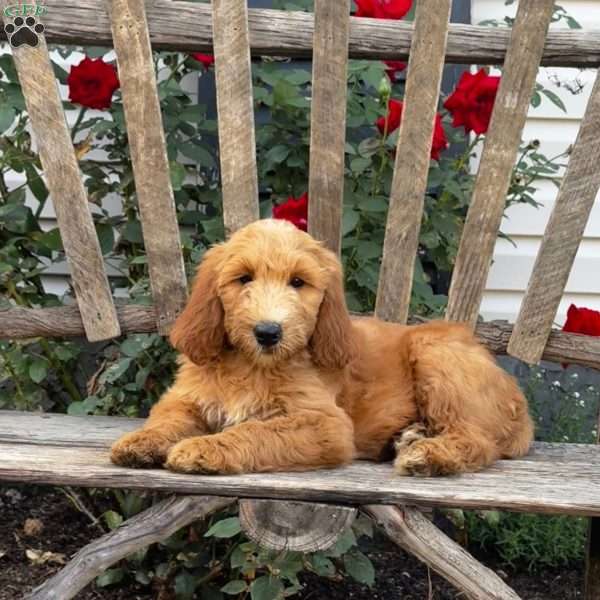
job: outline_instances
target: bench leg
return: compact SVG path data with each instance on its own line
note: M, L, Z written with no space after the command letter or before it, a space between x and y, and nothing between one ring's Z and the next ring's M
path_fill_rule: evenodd
M383 505L368 505L361 508L381 525L389 538L403 548L414 555L443 577L472 600L519 600L519 596L492 571L480 563L461 547L448 537L414 508Z
M128 520L124 525L89 544L80 550L64 568L25 597L26 600L70 600L89 583L113 564L131 554L153 543L163 540L181 528L194 521L202 518L233 503L235 499L230 498L195 496L173 496L162 501Z

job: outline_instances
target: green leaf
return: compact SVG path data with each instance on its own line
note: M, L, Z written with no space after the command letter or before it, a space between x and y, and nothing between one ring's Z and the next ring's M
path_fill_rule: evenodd
M120 568L114 568L106 571L96 579L96 585L99 587L104 587L118 583L122 581L125 575L124 569Z
M358 157L350 160L350 168L353 173L358 174L362 173L372 164L370 158Z
M38 241L47 248L52 251L63 251L63 246L60 231L57 227L54 229L50 230L39 236Z
M290 148L280 144L270 148L265 157L269 162L277 163L278 164L282 162L286 159L290 152Z
M46 360L36 358L29 367L29 375L32 380L36 383L40 383L46 378L48 370L48 364Z
M9 81L14 82L18 81L18 78L15 66L14 65L13 59L10 53L0 56L0 69L6 76Z
M531 101L531 105L535 108L539 107L541 103L541 98L540 93L536 91L533 95Z
M356 538L352 528L348 528L343 534L339 536L334 546L325 553L326 556L339 557L349 551L352 547L356 545Z
M111 224L104 223L95 223L95 227L99 241L102 254L105 255L111 252L114 246L114 230Z
M346 235L355 229L359 219L359 213L353 210L348 211L344 211L342 223L342 236Z
M0 133L2 133L7 130L8 130L14 121L16 114L14 108L10 106L2 106L0 109Z
M374 568L369 558L361 552L357 550L353 550L352 552L345 555L344 558L344 567L347 573L358 582L371 586L374 584L375 576Z
M27 183L32 192L37 200L42 203L48 198L48 191L43 180L32 165L27 162L24 167L27 177Z
M169 164L170 170L170 174L171 184L174 191L180 190L184 181L186 174L186 170L182 164L172 161Z
M100 379L102 383L112 383L121 377L128 369L132 362L132 358L126 358L120 360L114 364L109 367L102 375Z
M292 84L301 85L305 84L311 81L312 75L310 71L306 70L297 69L286 75L286 80Z
M209 168L214 168L216 165L214 157L210 153L210 152L203 147L192 143L181 144L179 149L185 156L195 161L200 167Z
M331 577L335 574L336 570L335 566L331 560L323 555L322 553L318 552L311 556L310 561L313 569L317 575L324 577Z
M111 510L104 512L103 517L106 523L111 530L115 529L121 525L123 521L123 517L118 513L114 511Z
M235 580L231 581L221 588L222 592L229 595L236 595L247 590L247 585L245 581L241 580Z
M52 62L52 66L55 76L59 81L63 85L67 83L67 81L68 73L60 66L54 62Z
M197 584L197 579L187 571L183 571L176 576L175 581L175 592L178 599L188 600L192 600Z
M132 243L143 243L143 237L142 232L141 225L139 221L128 221L122 229L121 234L124 239Z
M561 98L556 94L550 90L544 88L540 91L555 105L561 110L565 113L567 113L567 109Z
M250 587L251 597L252 600L277 600L283 597L284 587L280 579L270 576L262 576L255 580Z
M240 523L238 517L231 517L219 521L212 526L205 534L205 537L230 538L240 533L241 529Z

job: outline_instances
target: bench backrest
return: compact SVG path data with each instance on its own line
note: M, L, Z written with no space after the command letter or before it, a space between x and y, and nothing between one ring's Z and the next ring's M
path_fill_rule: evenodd
M473 35L482 28L453 28L449 37L450 0L416 0L416 20L411 24L351 18L349 0L315 0L314 15L252 10L250 23L246 0L213 0L212 6L177 1L185 31L170 33L166 24L158 27L151 41L162 47L194 49L212 42L208 19L212 12L212 41L215 56L224 227L227 235L259 217L251 68L251 46L258 54L308 54L312 46L313 63L309 192L309 231L338 253L341 245L346 114L347 64L349 53L360 57L398 59L410 52L402 122L400 126L375 314L385 320L407 321L430 158L432 138L444 61L498 63L505 53L503 73L452 277L446 319L464 321L475 327L524 124L541 61L566 66L599 64L589 36L557 34L546 43L555 0L521 1L512 32L488 29L485 37ZM186 301L186 280L157 91L145 0L67 1L60 2L60 15L88 14L88 33L64 31L69 22L49 21L45 32L48 40L99 44L108 18L116 53L154 305L152 311L115 307L82 181L45 42L12 50L70 268L80 314L12 309L0 314L0 336L64 335L84 329L89 341L108 339L133 330L167 332ZM545 354L555 314L600 183L600 77L594 87L515 327L495 330L504 339L509 334L508 353L529 362L537 362ZM552 358L600 367L600 341L563 335L553 340ZM147 9L155 16L175 3L159 0ZM3 8L13 0L0 0ZM202 41L186 38L186 32Z

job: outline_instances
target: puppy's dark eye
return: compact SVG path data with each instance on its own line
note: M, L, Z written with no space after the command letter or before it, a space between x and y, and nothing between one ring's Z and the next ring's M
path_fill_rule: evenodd
M298 277L291 278L290 285L295 288L300 288L304 286L305 284L304 280Z
M237 280L243 285L244 285L253 281L252 275L246 274L242 276Z

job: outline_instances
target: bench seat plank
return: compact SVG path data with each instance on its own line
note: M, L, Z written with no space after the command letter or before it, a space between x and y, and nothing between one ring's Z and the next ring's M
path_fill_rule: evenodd
M482 472L442 478L409 478L396 476L390 464L355 463L344 468L300 473L253 474L230 476L182 475L160 469L140 470L118 467L109 462L107 449L112 441L122 433L139 427L141 420L115 417L80 417L0 411L0 481L42 484L153 490L178 493L302 500L353 504L392 503L471 508L496 508L514 511L600 516L600 446L538 443L526 458L501 462Z

